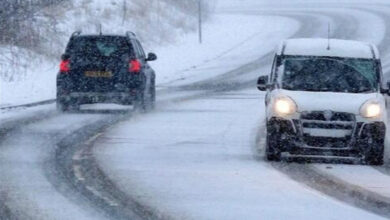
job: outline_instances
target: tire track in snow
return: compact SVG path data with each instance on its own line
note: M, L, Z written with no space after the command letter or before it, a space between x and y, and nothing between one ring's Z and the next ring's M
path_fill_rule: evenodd
M79 136L78 132L74 133L71 140L65 137L64 142L59 143L56 155L57 160L54 165L56 171L62 174L68 184L71 183L73 188L79 192L97 208L103 211L108 218L113 219L170 219L169 217L161 215L156 211L144 204L139 203L136 198L127 197L124 192L120 191L116 185L102 172L92 155L90 150L95 140L104 129L111 125L109 124L94 126L92 130L88 129L92 137L87 140L88 136ZM111 123L117 123L119 120Z
M90 155L87 151L89 147L93 142L96 137L108 127L113 125L130 117L125 115L102 121L94 124L90 124L75 131L70 135L62 139L57 145L57 149L51 164L46 165L46 171L47 177L57 189L64 194L69 190L63 190L64 187L68 188L79 193L84 199L108 218L113 219L162 219L155 216L153 211L142 205L137 203L131 198L124 197L124 194L118 190L114 183L101 174L96 164L91 161ZM57 176L50 176L53 172Z
M2 122L0 126L0 149L1 151L1 146L3 139L7 137L8 134L23 126L46 119L54 117L58 113L55 111L39 111L39 114L35 114L15 120ZM14 213L11 208L7 205L7 189L0 189L0 218L6 220L15 220L20 219L20 215L24 218L29 215L20 212Z

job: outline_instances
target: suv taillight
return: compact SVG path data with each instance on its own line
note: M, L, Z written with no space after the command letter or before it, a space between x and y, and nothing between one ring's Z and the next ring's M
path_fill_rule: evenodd
M63 73L68 73L70 70L70 60L62 60L60 64L60 72Z
M141 70L141 64L139 60L135 59L134 60L130 60L129 65L129 72L134 73L139 73Z

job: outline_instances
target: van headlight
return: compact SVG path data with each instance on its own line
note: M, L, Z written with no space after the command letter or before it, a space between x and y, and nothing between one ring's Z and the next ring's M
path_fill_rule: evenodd
M276 98L274 103L273 110L279 115L283 116L290 115L296 112L297 111L297 107L295 103L290 97L285 96Z
M382 109L381 105L378 101L374 100L370 100L363 104L360 110L361 117L362 116L366 118L375 118L379 117L382 113Z

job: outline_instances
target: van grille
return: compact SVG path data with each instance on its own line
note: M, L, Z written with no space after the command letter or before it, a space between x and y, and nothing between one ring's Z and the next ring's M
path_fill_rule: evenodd
M301 114L301 120L300 124L301 126L303 137L302 137L304 144L305 144L311 147L320 148L346 148L350 145L354 132L356 124L356 119L354 114L346 113L342 112L322 111L315 111L313 112L305 112Z
M323 111L317 111L313 112L306 112L302 113L301 118L303 120L309 120L328 121L351 121L351 122L355 121L355 115L348 113L341 112Z

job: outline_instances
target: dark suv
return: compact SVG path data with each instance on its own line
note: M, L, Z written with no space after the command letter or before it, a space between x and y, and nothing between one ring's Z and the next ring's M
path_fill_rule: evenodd
M133 105L137 108L145 111L154 107L155 99L155 71L149 66L148 61L153 61L157 59L156 55L150 52L146 58L143 48L134 33L128 32L125 36L107 35L82 35L81 32L75 32L71 37L60 65L60 70L57 76L57 107L60 111L77 110L81 104L104 103L112 103L128 105Z

